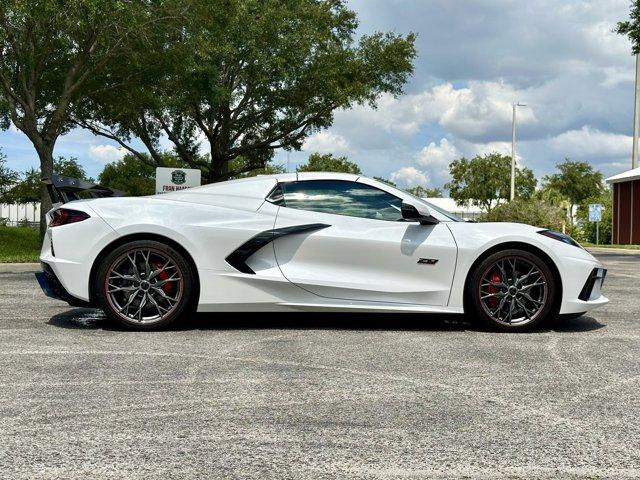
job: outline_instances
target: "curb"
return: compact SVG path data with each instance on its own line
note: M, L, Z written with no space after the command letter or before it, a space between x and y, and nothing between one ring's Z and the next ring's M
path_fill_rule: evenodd
M0 263L0 273L32 273L36 272L41 271L41 267L39 263Z
M587 251L593 254L602 254L635 255L640 255L640 250L627 249L617 248L608 248L588 247L584 247Z

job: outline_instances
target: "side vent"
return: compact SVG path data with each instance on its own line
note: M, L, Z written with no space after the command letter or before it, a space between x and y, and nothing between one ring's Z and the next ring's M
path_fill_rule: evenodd
M291 235L315 231L330 227L331 226L326 224L316 223L269 230L260 233L251 238L226 257L226 262L240 272L248 274L256 274L247 264L246 261L256 252L266 245L281 237Z

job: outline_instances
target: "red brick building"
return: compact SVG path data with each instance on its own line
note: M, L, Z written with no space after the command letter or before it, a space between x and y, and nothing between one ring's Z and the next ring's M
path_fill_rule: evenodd
M605 181L612 185L613 195L613 219L612 232L614 244L640 244L640 168L637 168L609 178Z

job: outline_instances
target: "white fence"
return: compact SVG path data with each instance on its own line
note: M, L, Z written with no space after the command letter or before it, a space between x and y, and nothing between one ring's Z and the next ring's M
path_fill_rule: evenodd
M40 203L31 203L29 204L0 204L0 225L5 223L10 226L15 226L27 223L38 223L40 214Z

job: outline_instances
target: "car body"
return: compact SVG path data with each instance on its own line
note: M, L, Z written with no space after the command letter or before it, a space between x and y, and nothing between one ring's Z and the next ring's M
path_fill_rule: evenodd
M555 314L582 314L609 301L599 291L606 272L593 256L566 237L547 236L544 229L514 223L468 223L385 183L357 175L301 172L245 178L149 197L105 198L78 200L57 207L81 214L82 220L47 228L40 258L46 273L39 277L47 292L77 305L96 305L96 273L101 261L114 249L133 241L150 240L170 245L193 269L194 308L201 312L236 311L334 311L464 313L467 308L470 276L488 256L513 248L536 256L548 269L546 281L554 290ZM530 264L524 259L513 269L514 282ZM493 295L501 300L509 290Z

